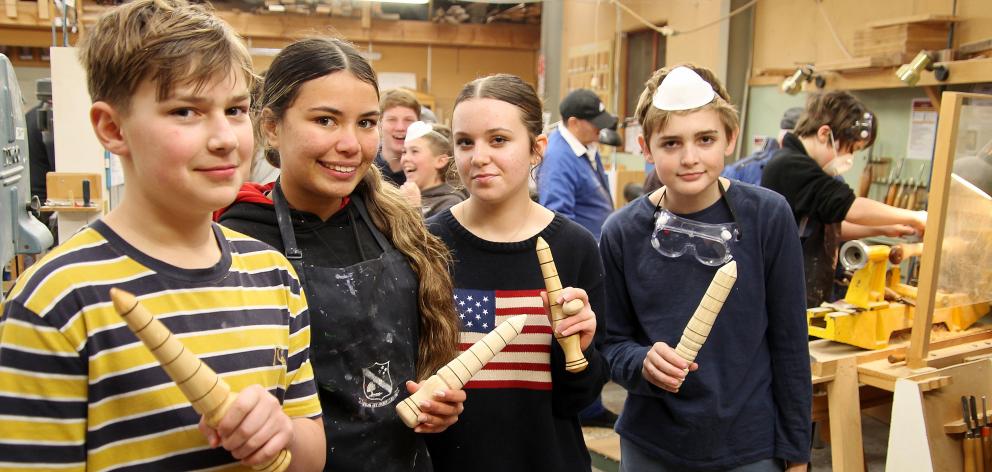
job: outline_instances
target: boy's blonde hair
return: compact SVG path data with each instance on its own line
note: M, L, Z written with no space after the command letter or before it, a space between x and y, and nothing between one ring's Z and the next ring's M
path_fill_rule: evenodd
M255 81L250 54L242 41L232 28L202 5L192 5L183 0L136 0L111 9L101 16L94 27L85 35L81 45L80 59L87 74L88 89L93 101L104 101L124 112L128 111L133 94L144 79L152 80L157 85L159 101L168 98L178 84L191 84L197 88L206 85L210 80L233 73L242 75L250 89Z
M413 93L404 89L392 89L385 92L380 100L380 112L383 113L392 108L399 107L404 107L413 110L418 120L420 120L421 114L421 104Z
M709 69L689 64L680 64L657 70L647 82L638 102L635 115L642 128L641 132L649 146L652 134L661 130L666 126L669 119L673 114L684 115L702 110L715 110L724 126L728 139L739 129L739 117L737 111L730 102L729 94L717 78ZM715 99L709 103L698 108L688 110L668 111L655 108L652 104L653 97L661 82L667 77L668 73L678 67L685 67L691 69L712 86L717 95Z

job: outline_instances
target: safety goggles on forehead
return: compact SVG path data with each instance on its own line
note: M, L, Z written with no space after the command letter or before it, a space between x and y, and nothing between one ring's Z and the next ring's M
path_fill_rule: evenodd
M722 183L719 183L721 199L727 203L733 222L716 224L699 222L677 216L660 205L664 195L663 193L655 210L655 225L651 237L651 246L665 257L678 258L688 253L692 253L696 260L705 265L714 267L721 266L733 259L730 249L730 240L740 240L741 235L733 209L726 197Z
M869 112L865 112L861 118L855 121L851 128L852 135L859 141L869 141L872 135L873 123L874 120L873 115Z

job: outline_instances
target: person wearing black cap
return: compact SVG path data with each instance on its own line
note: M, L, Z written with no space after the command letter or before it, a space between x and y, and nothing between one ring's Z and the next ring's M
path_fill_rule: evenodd
M597 147L601 130L617 127L618 118L606 111L605 106L593 91L586 89L578 89L567 95L560 105L561 122L549 135L544 158L538 172L537 185L540 205L559 213L589 230L598 241L604 223L613 210L608 180ZM601 397L580 412L580 423L585 426L612 427L618 416L603 406Z
M540 204L567 217L589 230L598 240L603 224L613 209L608 180L596 146L601 130L615 127L618 119L605 110L605 106L595 93L587 89L579 89L570 93L560 104L561 123L548 135L548 144L544 159L539 169L537 184Z
M760 185L763 170L770 159L782 146L782 141L786 134L793 131L803 111L803 107L792 107L785 111L780 121L780 130L776 139L767 141L762 149L732 164L726 166L722 174L723 177L729 178L756 185Z

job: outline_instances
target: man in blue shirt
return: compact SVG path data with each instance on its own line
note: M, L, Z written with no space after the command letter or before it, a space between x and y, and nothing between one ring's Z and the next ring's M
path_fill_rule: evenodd
M593 91L586 89L577 89L564 98L559 107L561 121L548 137L548 144L538 173L537 186L540 204L553 211L560 213L589 230L598 242L604 222L613 210L608 180L597 147L601 130L615 128L619 119L605 110L605 105ZM605 408L600 397L580 413L580 421L583 426L613 427L618 416Z
M595 93L586 89L579 89L570 93L560 104L561 121L555 130L550 133L544 158L539 170L537 186L540 204L567 217L589 230L598 240L603 224L613 209L608 180L596 146L600 130L616 127L617 118L606 111L603 103Z

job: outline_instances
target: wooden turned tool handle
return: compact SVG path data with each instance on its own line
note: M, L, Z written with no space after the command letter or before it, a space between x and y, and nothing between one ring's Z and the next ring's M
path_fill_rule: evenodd
M419 405L421 401L428 400L435 391L443 389L461 389L476 374L498 353L502 350L518 335L522 332L527 320L527 315L516 315L507 319L460 355L440 369L420 385L420 389L395 406L397 413L403 422L409 427L414 428L420 423L418 418L421 413Z
M973 438L967 437L968 433L967 432L963 441L963 446L964 472L981 472L978 468L976 460L977 447L979 446L977 441Z
M889 183L889 193L885 194L885 205L892 205L896 198L896 193L899 189L899 182L893 181Z
M984 470L987 472L992 472L992 437L983 435L981 439L982 439L982 445L984 465Z
M692 363L705 342L716 319L737 279L736 261L731 261L720 268L715 274L701 301L687 325L675 350L678 355L688 362Z
M237 395L231 392L229 385L189 350L131 294L120 289L112 288L109 293L115 308L131 330L151 352L168 375L177 385L197 413L204 415L208 426L216 427ZM268 464L253 466L253 470L268 472L282 472L290 465L291 455L285 448Z
M558 326L563 319L578 312L566 313L557 301L563 288L556 268L550 248L542 237L538 237L536 248L538 258L544 281L551 313L552 330L558 332ZM576 333L565 337L555 335L565 354L565 369L569 372L581 372L587 368L588 363L582 352L579 335Z

